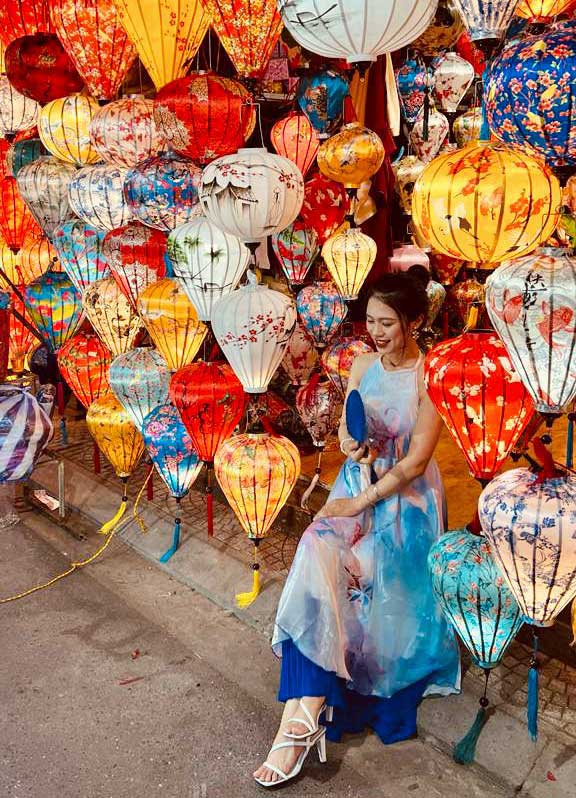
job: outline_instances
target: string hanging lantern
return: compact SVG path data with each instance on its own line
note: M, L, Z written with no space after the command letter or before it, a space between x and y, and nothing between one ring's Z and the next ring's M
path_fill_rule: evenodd
M341 294L344 300L351 301L357 299L361 288L365 281L375 260L377 252L376 242L356 227L351 227L340 231L326 241L322 248L322 256L330 274Z
M543 24L551 22L558 16L562 14L566 14L572 11L576 5L575 0L520 0L515 9L515 14L520 17L528 20L529 24Z
M175 278L181 285L202 321L210 321L213 305L223 296L228 294L236 288L248 265L250 254L248 250L239 239L224 232L203 215L191 222L177 227L170 234L168 240L168 250Z
M199 319L195 308L180 285L176 280L166 278L150 285L139 295L137 302L138 312L153 342L171 370L175 371L192 362L203 342L207 332L207 326Z
M52 30L50 17L49 0L5 0L0 7L0 39L6 47L14 40L21 37L38 33L48 32Z
M457 146L461 149L480 140L483 123L482 109L479 107L472 107L467 111L460 115L454 120L453 127L453 131Z
M10 142L19 131L26 130L34 126L38 118L40 107L37 102L19 93L11 84L6 75L1 74L0 79L0 134Z
M111 273L121 290L135 307L139 295L150 285L165 277L167 264L167 241L165 233L135 221L106 233L102 247L102 251Z
M307 228L312 229L317 233L319 243L323 244L342 224L349 210L349 198L343 185L328 178L321 174L316 174L306 182L304 188L304 196L300 216Z
M59 98L82 90L84 83L56 35L51 33L37 33L16 39L8 45L5 55L5 71L11 83L16 90L42 105Z
M342 397L346 396L349 377L354 359L359 356L373 352L373 348L365 341L351 337L343 337L331 344L322 352L321 359L322 367Z
M30 317L35 327L42 337L50 352L57 352L66 341L73 336L83 321L81 296L65 273L49 270L26 287L23 296Z
M288 345L281 364L283 370L289 378L291 385L301 385L308 380L317 365L319 359L318 354L304 328L298 321L289 340Z
M52 238L55 230L58 225L73 217L73 213L70 207L68 199L68 184L76 172L75 166L52 157L40 157L19 170L16 180L19 192L39 226L48 237Z
M395 71L395 78L402 112L408 124L413 124L416 120L420 111L424 107L429 83L429 74L427 68L421 59L410 57Z
M18 254L19 270L24 283L29 283L39 277L49 269L56 271L61 271L56 252L50 241L47 237L43 236L30 235L24 241Z
M65 380L80 403L87 408L98 398L110 392L109 367L113 359L111 353L94 333L78 332L61 347L57 355L58 366Z
M435 14L433 19L426 29L412 44L412 49L424 56L429 57L437 56L439 52L448 51L453 47L463 30L463 24L459 14L455 9L450 0L439 0Z
M19 193L16 179L11 176L6 176L0 180L0 231L7 246L14 252L18 252L27 236L38 230L35 220Z
M77 289L81 292L91 283L109 276L109 269L103 250L104 232L93 227L78 219L73 219L58 226L55 231L53 237L54 246L63 267Z
M83 295L83 304L86 315L100 339L115 357L132 348L141 327L141 322L133 307L112 277L108 277L94 282L87 286Z
M285 229L271 236L272 249L289 283L295 286L300 285L305 282L307 275L319 252L318 236L315 230L307 227L303 222L297 219Z
M342 127L340 131L322 143L318 151L317 159L320 171L328 178L344 184L346 188L358 188L363 183L371 178L380 168L384 160L385 154L384 146L379 136L374 132L355 121Z
M140 430L146 417L153 409L167 401L170 378L170 372L161 355L155 350L148 347L137 347L117 356L111 363L109 373L110 388L127 412L133 424Z
M38 342L33 332L33 323L26 307L22 300L16 293L12 292L10 300L10 320L9 353L10 367L13 372L17 374L23 373L25 364L26 357L30 355L34 347ZM18 286L21 297L24 294L25 286L22 284ZM22 319L28 322L30 326L25 325L22 321ZM13 311L16 311L17 317Z
M89 132L91 144L104 161L126 168L134 167L141 161L154 155L166 147L163 138L155 123L153 112L154 102L139 95L135 95L110 102L99 109L92 118Z
M498 40L503 38L509 26L519 0L477 0L472 3L467 0L453 0L454 5L469 33L472 42L483 40Z
M437 281L430 279L426 287L426 291L428 298L428 311L424 326L424 330L430 331L446 299L446 290L442 284Z
M456 113L459 106L473 82L475 75L474 67L467 61L455 52L448 52L438 57L434 64L433 81L433 90L435 99L443 111L452 114Z
M290 160L296 164L303 176L305 176L316 159L320 142L319 138L314 128L306 115L294 111L279 120L272 126L270 134L272 146L277 154Z
M52 437L53 429L50 419L34 396L24 389L4 383L0 388L0 483L26 481L29 477L41 453Z
M407 155L392 165L395 177L395 186L400 202L401 207L405 214L411 215L412 205L412 195L416 181L426 166L425 162L415 155Z
M20 169L24 166L32 162L41 156L50 155L39 138L33 138L31 139L17 140L10 144L5 155L6 174L10 174L16 178ZM4 139L0 139L0 147L6 143Z
M446 116L437 109L433 102L427 115L425 110L421 110L409 134L409 140L412 148L419 159L427 163L433 160L439 153L449 134L450 124Z
M305 330L318 348L324 348L335 335L348 312L346 304L341 295L334 284L330 282L318 282L302 289L298 294L296 300L298 315Z
M350 93L350 85L343 75L332 69L327 69L311 75L302 76L296 90L296 99L298 106L307 118L320 139L326 138L338 130L343 117L345 101Z
M96 229L106 231L115 229L128 223L132 216L131 206L124 196L124 182L127 174L126 170L113 164L98 164L87 166L79 170L69 183L69 204L77 216Z

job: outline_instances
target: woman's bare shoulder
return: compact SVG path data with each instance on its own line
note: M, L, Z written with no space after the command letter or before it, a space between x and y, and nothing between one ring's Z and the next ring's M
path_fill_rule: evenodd
M356 379L360 379L363 374L369 366L377 360L379 356L377 352L373 352L369 353L364 353L357 356L353 361L351 369L351 378L353 375Z

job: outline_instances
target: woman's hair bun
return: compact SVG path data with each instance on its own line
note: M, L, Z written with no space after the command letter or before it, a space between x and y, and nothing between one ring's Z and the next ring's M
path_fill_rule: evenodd
M413 264L407 269L406 274L413 278L420 283L421 283L425 289L430 281L430 273L428 269L421 264Z

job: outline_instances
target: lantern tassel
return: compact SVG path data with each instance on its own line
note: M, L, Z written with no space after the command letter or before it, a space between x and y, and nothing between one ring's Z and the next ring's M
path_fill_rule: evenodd
M466 765L473 763L475 757L477 744L481 733L489 717L487 709L489 705L489 701L487 697L487 689L490 672L488 669L485 674L485 684L484 693L479 702L480 706L473 723L466 735L456 744L453 753L453 760L459 764Z
M98 476L101 472L101 467L100 452L98 446L94 441L93 448L93 461L94 473Z
M65 410L64 389L62 381L58 381L56 390L57 394L57 398L58 412L60 416L60 423L59 421L61 445L68 446L68 438L66 422L64 414Z
M144 520L138 511L141 499L146 488L153 474L153 466L151 466L139 491L133 506L133 517L137 522L140 528L141 533L146 534L148 531Z
M122 478L124 487L123 488L123 494L120 506L115 515L107 522L102 525L98 533L105 535L113 531L118 525L125 513L128 499L127 494L127 478Z
M165 563L174 555L179 547L180 543L181 523L181 519L179 515L180 511L180 497L176 497L177 511L178 515L174 518L174 524L172 544L168 550L160 557L160 562Z
M213 537L214 531L213 493L212 475L213 475L213 463L207 463L206 484L205 490L206 494L207 529L209 537Z
M319 447L317 463L315 470L315 473L308 487L302 496L300 507L307 511L309 510L308 501L311 495L315 489L319 481L321 472L321 464L323 451L323 447Z
M239 608L246 608L252 604L260 593L260 566L258 562L258 546L261 540L257 539L254 542L254 562L252 566L253 572L253 583L252 590L248 592L236 594L236 602Z
M429 140L429 129L430 107L430 91L428 85L426 88L423 109L423 141L426 142Z
M147 500L152 501L154 497L154 486L153 479L154 465L151 463L149 471L149 476L146 481L147 485Z
M531 739L535 742L538 736L538 718L539 696L539 680L537 655L538 649L538 638L536 632L534 632L533 639L533 649L528 678L528 692L527 713L528 729Z

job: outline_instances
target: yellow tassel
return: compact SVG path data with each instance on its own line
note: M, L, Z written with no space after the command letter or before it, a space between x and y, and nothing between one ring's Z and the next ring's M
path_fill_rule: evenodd
M253 566L253 586L252 591L243 593L236 594L236 602L239 607L244 608L252 604L260 593L260 579L259 566L255 563L256 567Z
M127 504L127 496L123 496L120 507L114 516L107 522L102 525L99 531L99 534L105 535L109 533L116 528L125 513Z
M470 307L464 331L474 330L477 327L479 315L477 306L474 305Z

